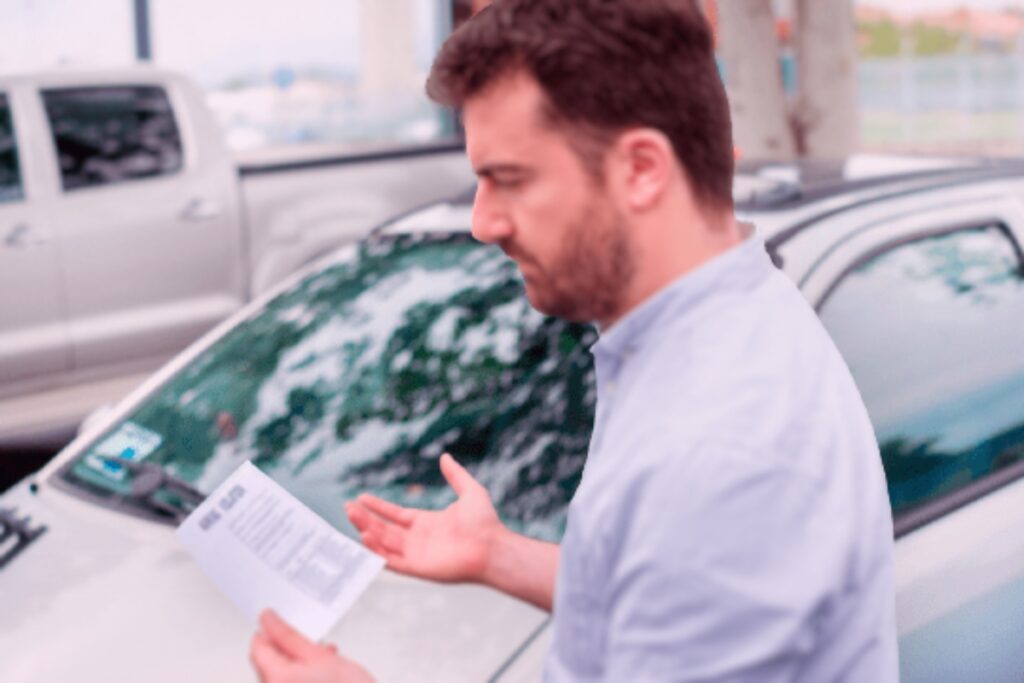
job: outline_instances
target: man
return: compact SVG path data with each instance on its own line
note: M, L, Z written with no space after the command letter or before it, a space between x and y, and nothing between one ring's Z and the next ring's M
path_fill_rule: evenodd
M453 26L457 28L472 16L491 4L492 0L453 0L452 5Z
M822 327L793 284L773 267L759 238L740 227L731 214L732 146L726 98L714 64L710 33L699 11L687 0L499 0L455 32L442 48L427 86L432 98L463 110L468 153L479 179L473 218L473 235L503 248L520 266L530 303L541 312L599 324L601 338L594 347L599 407L584 476L571 504L562 547L513 534L499 521L486 490L447 454L439 465L459 499L442 512L404 509L365 494L346 509L367 547L384 556L392 570L439 581L483 583L553 612L553 640L544 675L553 681L897 681L891 564L892 529L884 478L870 423L851 377ZM268 613L251 655L264 680L324 680L334 666L339 680L369 680L369 674L324 647L307 642Z

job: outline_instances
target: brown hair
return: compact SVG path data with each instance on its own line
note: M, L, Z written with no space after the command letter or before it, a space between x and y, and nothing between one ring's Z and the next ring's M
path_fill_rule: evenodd
M471 0L452 0L452 23L455 28L459 27L472 16L472 4Z
M442 46L427 83L427 95L441 104L457 107L506 74L523 68L536 79L548 98L544 113L548 122L566 129L571 144L591 172L599 176L605 150L618 134L631 127L652 127L666 134L698 200L718 208L732 207L733 153L728 103L714 59L713 40L709 26L693 0L498 0L457 29Z

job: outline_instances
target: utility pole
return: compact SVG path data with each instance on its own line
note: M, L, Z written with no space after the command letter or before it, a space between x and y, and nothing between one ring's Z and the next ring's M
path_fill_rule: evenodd
M150 26L149 4L149 0L133 0L134 8L135 31L136 43L136 58L140 61L150 61L152 57Z

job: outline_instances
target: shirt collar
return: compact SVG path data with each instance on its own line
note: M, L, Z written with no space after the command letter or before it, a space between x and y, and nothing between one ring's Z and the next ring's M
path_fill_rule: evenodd
M609 328L600 332L600 337L591 349L597 358L605 357L608 361L619 361L643 347L651 331L658 328L658 321L665 317L684 316L706 297L720 291L747 289L764 278L773 268L762 238L755 233L750 233L745 240L694 269L682 275L642 302Z

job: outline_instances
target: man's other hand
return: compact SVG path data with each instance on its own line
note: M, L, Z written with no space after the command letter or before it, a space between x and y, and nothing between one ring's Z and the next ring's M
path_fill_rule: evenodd
M483 581L488 568L489 557L495 540L506 529L500 521L486 489L448 454L443 454L439 462L442 474L458 496L456 501L440 512L403 508L365 493L346 505L346 511L352 523L359 531L366 547L385 558L389 567L395 571L440 582Z
M364 669L356 663L339 656L334 646L314 643L292 628L270 609L260 615L260 631L253 636L249 657L263 683L372 683L373 677Z

